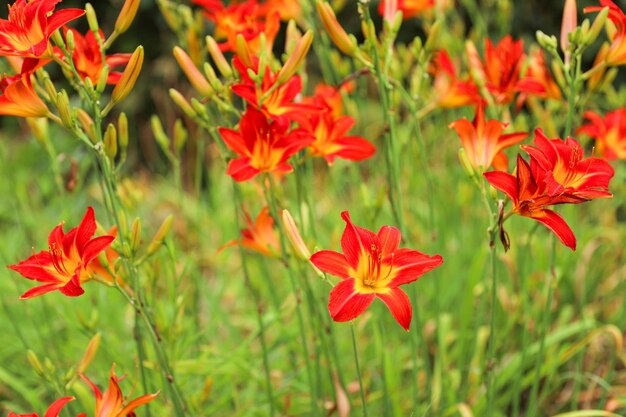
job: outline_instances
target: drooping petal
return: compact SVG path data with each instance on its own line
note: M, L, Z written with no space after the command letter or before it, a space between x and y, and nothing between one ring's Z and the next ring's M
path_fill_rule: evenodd
M369 306L375 298L375 293L362 294L357 292L354 286L355 280L351 278L340 282L331 290L328 307L331 316L335 321L340 322L349 321L354 319L364 312Z
M63 286L59 287L59 291L63 294L67 296L74 297L82 295L85 292L81 285L79 272L78 272Z
M45 294L56 290L60 288L60 284L56 282L39 286L30 289L20 296L20 299L24 300Z
M45 417L58 417L58 415L64 406L69 402L75 399L76 398L69 396L71 397L64 397L57 400L53 403L50 406L47 410L44 416Z
M533 212L531 217L548 227L559 239L564 245L575 251L576 249L576 238L573 232L564 219L558 214L551 210L545 209L539 211Z
M394 288L417 280L423 274L439 266L443 263L443 258L439 255L430 256L415 250L403 248L395 251L392 257L385 258L384 263L392 262L392 266L395 276L389 284L389 288Z
M260 173L260 171L250 165L250 158L246 157L241 157L230 161L227 170L227 174L233 177L234 181L240 182L248 180Z
M327 250L323 250L317 252L311 256L310 260L316 267L325 272L343 279L350 278L349 274L350 266L346 260L345 256L343 254L333 251Z
M407 331L409 331L412 315L412 307L409 298L406 293L399 288L391 288L388 292L382 293L377 293L376 296L382 300L387 306L398 323Z

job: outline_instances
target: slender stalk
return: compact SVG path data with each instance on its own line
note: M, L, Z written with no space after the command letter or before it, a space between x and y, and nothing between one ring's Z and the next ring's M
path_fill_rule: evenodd
M356 341L356 337L354 327L354 323L351 323L350 326L351 329L352 343L353 350L356 369L359 381L359 385L361 398L362 402L362 413L363 417L368 417L366 400L363 382L359 363L357 345Z
M497 303L497 266L496 251L497 245L493 242L490 249L491 261L491 273L492 277L491 290L491 303L492 301L490 316L490 333L488 345L487 374L487 415L490 416L494 415L495 388L497 384L495 368L496 366L496 353L495 348L496 340L495 327Z

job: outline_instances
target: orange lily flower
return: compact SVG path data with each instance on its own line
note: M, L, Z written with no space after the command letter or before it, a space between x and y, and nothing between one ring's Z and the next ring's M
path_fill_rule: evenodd
M453 108L476 104L482 101L476 85L471 79L465 80L459 80L453 63L445 50L440 50L436 55L431 68L434 77L433 86L435 93L435 98L437 106L444 108Z
M94 33L89 30L85 36L76 30L69 28L65 28L65 34L70 31L73 35L75 47L72 54L72 58L75 68L82 79L89 77L93 83L98 83L103 67L102 54L98 42ZM107 80L107 84L116 84L122 76L121 72L110 71L114 68L126 65L130 59L131 53L119 53L106 56L105 63L109 68L109 72ZM102 31L100 31L100 36L103 42L105 38Z
M279 239L274 227L274 220L270 214L268 207L264 207L259 213L254 223L245 209L244 213L246 224L246 228L241 230L241 239L229 241L221 247L223 248L239 244L248 249L258 252L263 255L269 257L277 256L281 252Z
M258 55L260 51L260 37L261 33L265 34L267 51L271 54L272 45L280 27L280 13L275 9L265 10L254 0L247 0L241 3L235 2L225 6L221 0L193 0L192 3L202 6L205 10L205 16L215 24L214 38L227 40L219 45L221 51L236 51L237 35L243 35L250 49L254 55Z
M260 5L262 15L270 16L273 12L278 12L281 20L286 21L293 19L299 21L301 17L302 13L300 2L297 0L268 0Z
M226 128L220 128L219 131L226 145L241 157L229 161L227 174L232 176L235 181L246 181L263 172L285 173L290 172L294 169L287 161L290 157L310 144L314 139L311 135L302 129L297 129L287 133L288 126L268 121L264 114L249 106L241 119L238 131Z
M63 222L53 229L48 238L49 251L42 251L15 265L10 265L9 268L18 272L26 278L44 283L43 285L30 289L19 298L27 299L57 290L67 296L78 296L84 293L81 284L91 279L93 274L90 268L91 263L97 258L98 254L107 248L115 238L114 236L106 235L93 238L96 228L95 216L93 209L89 207L79 226L71 229L66 235L63 231Z
M518 106L522 104L528 94L539 97L543 99L548 99L561 100L562 96L560 88L553 78L549 69L547 66L543 50L537 48L530 56L528 67L525 77L518 82L517 87L518 91L522 92L518 101Z
M75 399L74 397L64 397L57 400L51 404L45 413L43 417L58 417L60 412L67 403ZM8 417L39 417L39 414L35 413L27 414L17 414L9 411Z
M48 41L53 32L68 22L81 16L85 13L83 9L65 9L53 12L56 4L63 0L32 0L28 2L24 0L16 0L14 4L9 6L8 20L0 19L0 55L9 55L38 58L45 54L48 49Z
M470 42L466 44L468 56L470 64L474 69L478 77L484 81L487 88L498 104L507 104L513 101L515 93L519 90L518 85L520 78L520 70L525 57L522 40L514 41L510 35L506 35L498 44L494 46L489 38L485 38L485 59L483 63L478 55L474 45Z
M379 4L378 11L381 16L391 16L395 15L395 11L399 10L403 12L403 19L408 19L419 15L425 11L433 8L436 4L436 0L382 0ZM392 3L397 1L396 10L389 10L390 3Z
M0 79L0 90L2 94L0 97L0 115L4 115L22 117L47 117L50 113L45 103L39 97L34 90L30 78L30 72L23 74L18 74L13 76Z
M584 133L595 139L595 147L599 155L609 160L618 159L626 159L626 108L619 108L619 109L609 112L603 117L595 112L589 111L585 112L584 116L589 122L578 129L577 133Z
M110 372L109 383L107 390L103 393L100 390L91 380L82 374L80 374L81 378L90 386L94 393L96 402L94 417L135 417L134 410L139 407L150 402L156 398L159 393L151 394L146 394L128 402L124 397L119 384L120 379L116 376L114 371L115 365L113 365ZM85 413L78 416L81 417L86 417Z
M492 166L497 170L506 171L508 167L508 161L506 155L503 150L523 140L528 135L524 132L520 132L502 135L502 131L507 127L507 124L496 120L485 120L484 107L484 103L477 105L475 119L470 123L466 118L455 121L448 126L454 129L460 137L469 160L473 167L481 173Z
M412 249L400 248L401 234L396 227L382 226L377 234L353 224L347 211L341 214L346 224L341 240L342 253L328 250L317 251L309 260L320 270L343 279L331 291L328 307L331 317L338 322L353 320L365 311L376 297L381 299L387 306L396 320L405 330L409 330L412 314L412 308L408 295L398 287L413 282L425 273L442 264L443 260L440 255L430 256Z
M609 48L604 57L606 64L610 66L614 66L626 64L626 14L611 0L600 0L600 6L584 7L584 13L593 12L599 12L605 7L609 7L608 17L615 26L616 30L611 35L611 42Z
M614 176L614 170L608 162L601 158L594 157L584 158L584 152L582 146L574 139L569 137L564 141L559 138L549 139L544 135L541 129L536 129L533 143L536 147L528 145L522 145L522 149L528 153L531 159L531 167L536 174L541 176L547 187L547 191L550 195L565 194L572 195L585 200L597 198L609 198L613 195L608 191L609 180Z
M277 86L277 74L273 73L268 66L265 69L262 81L260 86L253 80L249 77L248 68L258 74L258 59L254 56L252 68L246 67L240 59L236 57L233 62L241 77L241 83L233 85L231 88L233 92L248 102L250 106L262 111L268 118L272 118L281 125L288 125L295 115L306 112L317 111L322 110L314 105L303 103L297 103L294 101L301 91L302 87L301 78L299 75L295 75L290 78L283 84Z

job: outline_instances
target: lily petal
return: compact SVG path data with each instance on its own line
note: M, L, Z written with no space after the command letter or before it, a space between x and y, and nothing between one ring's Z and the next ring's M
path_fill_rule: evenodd
M317 252L311 256L310 260L316 267L325 272L343 279L349 278L349 273L350 267L344 255L335 251L325 250Z
M335 321L340 322L349 321L354 319L364 312L369 306L375 298L375 293L362 294L357 292L354 286L355 282L354 278L348 278L340 282L331 290L328 307L331 316Z
M377 297L381 299L387 306L398 323L407 331L409 331L412 315L412 307L409 298L405 292L398 288L391 288L389 292L383 293L378 293Z

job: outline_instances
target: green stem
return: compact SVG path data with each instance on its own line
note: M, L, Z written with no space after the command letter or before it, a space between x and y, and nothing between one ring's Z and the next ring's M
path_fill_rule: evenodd
M363 417L368 417L366 400L363 382L359 363L357 345L356 341L356 337L354 327L354 323L351 323L350 326L351 329L352 343L353 350L356 369L359 381L360 394L362 402L362 413Z
M491 300L490 325L490 332L488 346L488 357L486 366L487 370L487 415L490 416L494 415L495 388L497 384L495 368L496 368L496 353L495 348L496 340L495 327L497 303L497 267L496 250L497 246L491 237L490 248L492 266Z

